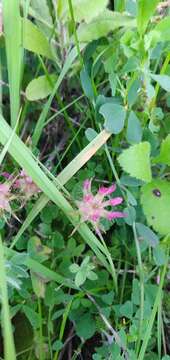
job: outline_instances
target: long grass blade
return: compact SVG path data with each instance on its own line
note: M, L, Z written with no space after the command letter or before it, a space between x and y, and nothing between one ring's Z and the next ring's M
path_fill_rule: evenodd
M167 256L166 262L163 268L162 272L158 289L157 293L153 307L149 321L143 340L143 341L138 358L138 360L144 360L149 340L150 340L152 329L156 315L158 308L159 305L161 301L162 295L162 290L166 273L168 264L169 257L169 253Z
M14 342L13 335L12 327L10 319L10 315L8 299L7 279L6 278L5 265L4 250L1 235L0 236L0 275L1 273L0 280L1 299L2 307L2 326L4 342L4 350L5 360L15 360L16 358Z
M33 146L36 147L39 141L46 119L49 110L53 99L64 77L71 67L74 60L76 59L77 55L77 49L75 48L73 48L70 52L68 56L61 72L54 87L52 92L43 109L37 122L32 138ZM83 49L83 45L82 48L80 49Z
M22 61L23 51L21 46L22 42L22 30L20 14L20 0L2 0L3 10L3 20L5 36L6 51L7 59L8 75L10 94L10 103L11 121L11 125L14 129L18 117L20 104L20 86L22 66Z

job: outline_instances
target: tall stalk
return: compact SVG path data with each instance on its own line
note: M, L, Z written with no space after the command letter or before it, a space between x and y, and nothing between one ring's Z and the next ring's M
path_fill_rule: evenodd
M1 235L0 236L0 275L1 273L0 280L1 301L2 305L2 315L1 313L2 319L2 326L4 342L4 359L7 360L15 360L16 358L14 342L13 335L12 327L10 317L10 313L8 299L7 279L6 276L5 265L4 250Z

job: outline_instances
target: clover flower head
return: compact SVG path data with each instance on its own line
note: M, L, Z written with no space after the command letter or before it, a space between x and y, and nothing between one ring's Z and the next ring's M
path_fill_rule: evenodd
M4 211L11 212L10 201L11 194L10 189L10 185L5 183L1 184L0 185L0 212L3 213Z
M40 192L40 190L37 186L33 181L31 177L27 175L25 171L23 170L22 170L19 175L19 177L15 182L15 183L14 187L22 192L26 198L27 199L28 199L34 195Z
M107 200L103 199L113 193L116 189L116 185L114 184L109 187L101 186L95 196L91 190L91 185L92 179L88 179L84 181L83 188L83 197L81 201L76 202L82 219L85 223L87 221L91 222L97 232L103 229L100 223L100 219L104 218L110 221L116 218L122 218L126 216L123 212L117 211L112 211L106 210L108 206L114 207L122 203L124 198L120 197L116 197Z

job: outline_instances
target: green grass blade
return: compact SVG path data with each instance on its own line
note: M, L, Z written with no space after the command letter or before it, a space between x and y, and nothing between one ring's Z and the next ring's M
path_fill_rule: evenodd
M10 319L10 315L8 299L7 278L6 280L5 263L4 252L1 235L0 236L0 275L1 273L0 280L1 299L2 307L2 324L4 343L4 348L5 360L15 360L16 358L14 342L13 336L12 327Z
M104 130L101 133L80 152L65 168L57 177L56 179L59 184L64 185L77 173L80 169L98 150L104 144L105 144L108 139L108 138L112 135ZM17 242L22 235L31 223L47 204L49 200L47 196L43 194L37 201L32 210L31 210L23 224L15 237L11 245L11 248L14 247Z
M61 72L54 87L52 92L43 109L37 122L32 138L33 146L36 147L40 138L44 125L45 124L47 115L53 99L64 77L71 67L74 60L76 59L77 55L77 49L75 48L73 48L70 52L68 56Z
M3 18L5 37L6 50L7 58L8 76L10 92L10 103L11 121L11 125L14 129L18 117L20 104L20 83L21 79L22 59L23 51L21 46L22 40L22 29L20 15L20 0L2 0L3 10Z
M138 358L138 360L144 360L145 356L145 353L147 349L148 343L151 338L151 335L152 329L156 315L157 311L158 311L158 307L161 302L162 294L162 290L167 269L169 256L167 255L166 263L165 264L163 268L162 272L158 289L157 293L153 307L149 321L144 337L143 341Z
M17 128L19 120L19 116L18 119L12 132L11 131L11 135L4 147L0 154L0 165L1 165L6 155L6 153L7 153L12 140Z
M47 196L52 201L60 208L80 234L84 240L92 249L100 261L107 269L112 276L112 270L109 265L107 259L108 255L104 247L93 233L86 224L80 224L79 216L69 203L55 186L44 173L40 168L36 161L33 158L31 152L19 138L16 134L14 136L9 148L9 151L12 156L27 173L33 180L37 185ZM0 134L0 142L4 145L9 137L11 136L11 129L1 115L0 117L0 125L1 129Z

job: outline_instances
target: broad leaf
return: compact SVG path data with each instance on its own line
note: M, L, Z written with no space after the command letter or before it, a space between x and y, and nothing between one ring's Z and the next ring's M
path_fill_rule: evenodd
M89 98L93 99L94 97L94 93L92 83L89 75L85 67L81 70L80 75L80 76L82 87L86 96Z
M139 120L136 115L133 111L131 111L128 119L128 123L126 137L129 143L139 143L141 141L142 137L142 128Z
M87 314L83 314L80 318L79 321L76 322L76 331L78 336L85 339L85 340L91 338L94 334L96 330L96 325L95 321L91 315L90 313L85 313Z
M37 22L42 31L46 34L50 33L52 29L48 28L53 26L52 19L51 15L50 14L49 8L47 4L47 0L32 0L31 2L32 8L35 13L35 18L38 19L36 18L42 19L42 22L40 21ZM46 25L47 23L47 27Z
M46 37L45 36L39 29L37 26L33 24L30 20L26 19L22 19L23 27L23 47L28 50L34 52L38 54L46 57L50 59L54 59L54 57L52 53L51 48Z
M136 20L133 18L127 15L125 15L111 11L107 9L102 13L102 14L97 17L91 22L88 24L81 24L78 29L77 34L78 32L78 37L80 42L88 42L99 38L105 36L110 32L120 27L135 27L136 25Z
M130 319L132 318L134 310L133 312L133 305L132 301L127 301L122 305L120 306L120 310L119 310L122 316L126 317Z
M128 104L131 108L137 100L138 98L138 91L140 90L141 86L141 81L139 79L135 79L132 83L128 91L128 97L127 95Z
M104 11L108 3L108 0L100 0L96 1L88 0L72 0L72 4L73 8L75 21L78 22L84 21L87 23ZM70 18L70 14L68 0L59 0L58 2L57 0L58 10L59 16L66 20L68 18Z
M129 176L135 177L146 182L150 182L152 178L151 172L150 157L150 144L147 142L142 142L138 144L136 144L125 150L122 153L118 158L119 163L123 170L129 174L131 175Z
M170 133L162 142L160 151L160 155L153 160L158 163L162 163L170 166Z
M148 0L150 1L142 0L138 0L137 4L138 4L137 14L137 18L138 30L139 34L143 34L145 31L148 23L152 15L153 15L157 5L159 2L159 0Z
M88 141L90 142L98 135L96 131L92 128L87 128L85 132L85 135Z
M49 94L50 95L53 89L52 83L53 84L56 80L56 75L49 75L49 79L44 75L45 76L40 76L37 78L32 80L28 85L26 89L26 96L29 101L34 101L46 98Z
M166 75L157 75L151 74L151 78L157 82L162 88L168 92L170 92L170 76Z
M106 7L108 3L108 0L99 0L95 1L89 0L73 0L73 4L75 20L78 22L80 22L83 20L88 23L89 22L94 18L98 16L99 14L103 12Z
M165 250L161 244L158 245L158 246L153 249L153 257L155 262L157 266L161 266L165 264L166 260L166 255Z
M109 103L105 103L105 104L101 106L99 111L101 115L103 115L105 122L104 126L106 130L114 134L117 134L121 132L124 127L124 124L126 116L126 111L123 106L115 104Z
M159 240L158 236L148 227L141 223L136 223L137 233L138 231L139 236L140 236L145 240L147 241L150 246L154 247L158 244Z
M22 309L27 318L30 322L33 328L36 329L39 327L39 317L38 313L34 311L32 307L25 305L23 305Z
M164 18L155 26L154 31L158 33L159 35L159 40L160 42L165 41L169 41L170 39L170 30L169 32L170 26L170 16L168 16Z
M160 179L152 181L150 184L147 184L142 187L141 198L141 202L143 209L145 215L148 223L151 226L158 232L162 235L166 235L170 233L170 223L169 219L170 209L170 183L164 180L158 180Z

